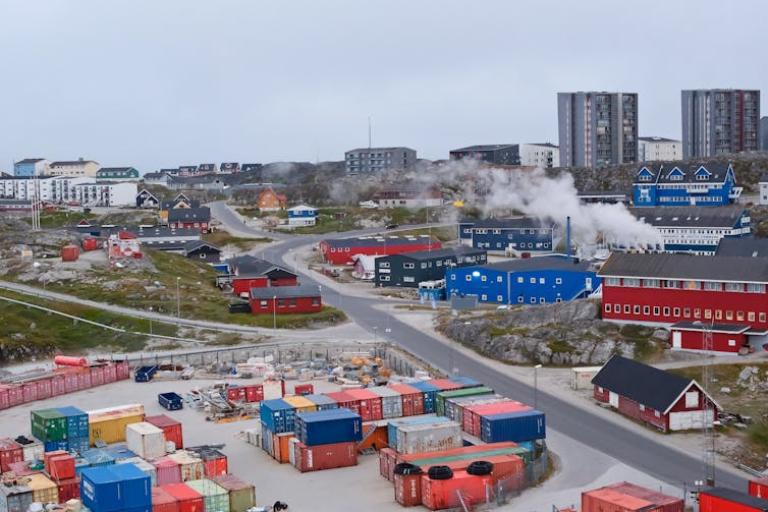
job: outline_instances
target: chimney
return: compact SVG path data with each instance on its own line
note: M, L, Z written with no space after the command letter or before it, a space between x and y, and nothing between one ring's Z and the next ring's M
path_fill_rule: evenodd
M567 215L566 226L566 255L569 259L571 256L571 217Z

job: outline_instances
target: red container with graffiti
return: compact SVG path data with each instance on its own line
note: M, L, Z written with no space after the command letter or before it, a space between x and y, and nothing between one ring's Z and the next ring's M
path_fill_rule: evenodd
M46 378L38 381L38 399L42 400L52 397L52 378Z
M105 384L104 366L91 366L90 369L90 374L91 382L92 386L99 386Z
M422 474L411 474L407 475L399 474L393 474L394 484L395 501L401 505L407 507L414 506L418 506L422 504L422 497L421 482Z
M32 382L28 382L21 385L23 398L23 403L27 403L38 399L38 385L36 380Z
M17 443L11 439L7 438L0 439L0 471L5 472L10 470L10 463L23 462L24 459L22 447Z

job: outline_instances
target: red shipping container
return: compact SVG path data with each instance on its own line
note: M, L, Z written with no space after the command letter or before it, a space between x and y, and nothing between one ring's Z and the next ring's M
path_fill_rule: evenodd
M422 504L422 499L421 484L422 474L413 474L409 475L393 474L395 501L401 505L406 507L413 506L417 506Z
M520 402L509 400L484 404L464 408L462 423L463 430L476 437L480 437L481 433L481 425L482 417L497 414L527 410L531 410L531 407Z
M204 512L204 500L203 496L193 489L183 483L178 483L174 484L169 484L161 486L162 489L177 500L178 508L178 512Z
M38 385L36 380L31 382L27 382L22 385L23 403L26 403L38 400Z
M77 374L78 380L78 389L82 390L86 389L90 389L92 386L91 375L89 369L85 368Z
M204 457L204 473L207 478L211 478L228 474L228 460L225 454L221 454L220 456L210 457ZM288 454L286 446L286 457Z
M30 463L26 461L20 462L14 462L9 465L9 471L14 473L17 476L25 476L36 473L40 471L32 470L29 466Z
M341 443L311 446L309 447L300 442L295 444L296 449L298 453L296 459L299 471L304 472L337 468L353 466L357 464L357 450L355 442Z
M423 392L407 384L391 384L390 387L397 392L401 394L402 400L403 416L420 415L424 413L424 397Z
M124 380L130 378L130 366L128 361L118 361L114 363L116 371L116 380Z
M183 449L183 440L182 423L166 415L160 414L162 415L149 416L145 418L145 421L163 430L166 440L166 441L173 441L177 449Z
M768 499L768 478L759 478L761 479L750 480L748 486L748 491L750 495L759 498Z
M152 462L156 469L157 477L157 485L159 486L169 484L176 484L182 482L181 469L179 463L166 457L164 457Z
M7 386L0 386L0 410L6 409L10 407L9 394Z
M22 447L17 443L11 439L7 438L0 439L0 471L4 472L10 470L10 463L21 462L24 460Z
M73 262L78 260L80 251L79 247L75 245L69 244L62 247L60 252L61 258L63 262Z
M485 502L486 496L486 488L492 485L490 475L480 476L470 475L463 471L454 472L452 479L442 480L431 480L426 473L422 475L422 497L423 505L431 510L460 507L458 495L460 492L470 509L476 504Z
M55 457L50 458L49 461L50 470L49 474L54 481L58 481L70 479L75 477L75 458L70 455L60 455Z
M77 374L69 371L64 374L65 376L65 392L68 393L76 392L79 388L79 382Z
M177 499L162 488L160 487L152 487L152 512L179 512L179 507Z
M438 453L440 457L444 457L482 452L489 450L515 447L518 445L513 442L500 442L498 443L493 443L442 450ZM418 460L428 459L432 459L436 457L436 452L421 452L421 453L398 455L397 462L409 462L418 465Z
M597 490L582 493L582 497L581 508L582 512L631 512L635 511L650 512L661 512L662 508L653 506L653 503L642 499L627 495L609 488L602 488Z
M362 416L360 412L360 405L359 401L346 392L342 391L338 392L326 393L326 395L337 402L339 408L346 408L351 410L357 414Z
M24 403L23 393L21 385L11 385L8 387L9 397L9 406L12 407Z
M245 401L246 397L245 388L237 386L239 387L231 387L227 388L227 399L231 401Z
M382 411L382 401L381 397L366 389L350 389L345 391L351 397L359 401L360 407L359 414L363 421L371 421L380 420L383 418Z
M49 378L41 379L38 383L38 398L42 400L42 399L46 399L52 397L52 377L47 377Z
M113 364L107 364L104 368L105 384L114 382L118 380L117 375L117 367Z
M65 450L57 450L44 453L44 469L46 473L50 475L52 470L51 467L50 462L52 458L64 455L68 455L68 452Z
M99 386L105 384L104 366L94 366L90 368L91 380L92 386Z
M66 387L65 376L60 374L54 374L51 379L51 396L53 397L62 395L66 393Z
M251 385L245 386L245 390L246 396L245 401L250 403L259 402L264 400L264 392L263 385Z
M84 251L90 251L97 250L98 248L98 243L97 239L91 237L87 237L82 240L82 246Z
M69 500L74 499L79 499L80 495L80 482L79 478L75 477L69 479L58 481L57 484L59 492L59 502L64 503Z
M624 494L630 496L648 501L659 507L658 512L683 512L684 508L684 504L682 499L675 497L666 495L654 490L643 487L627 482L621 482L607 487Z
M313 384L304 383L306 384L296 384L294 388L294 394L301 396L305 395L314 394L314 388Z
M442 391L446 391L451 390L460 389L462 386L454 382L449 379L434 379L426 382L438 388Z
M391 480L391 473L396 455L393 449L387 447L379 450L379 465L380 475L387 479L387 480Z
M446 462L440 464L450 467L454 472L464 470L474 461L481 460L489 462L493 464L493 469L490 474L492 483L502 482L504 489L508 492L514 490L520 490L525 482L524 479L525 463L522 458L511 454L503 455L481 456L476 459L468 459ZM430 465L420 466L425 474L428 470Z

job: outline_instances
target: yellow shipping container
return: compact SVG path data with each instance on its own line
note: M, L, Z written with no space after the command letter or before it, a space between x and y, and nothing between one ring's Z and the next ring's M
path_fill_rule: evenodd
M45 504L52 503L59 504L58 486L46 476L40 473L36 473L28 476L29 481L28 481L27 485L32 491L32 495L33 501Z
M143 422L145 417L144 406L140 404L127 405L91 411L88 412L89 418L89 430L90 444L94 445L97 440L101 440L108 444L126 441L126 426L133 423Z
M316 411L317 409L316 405L308 399L302 396L286 396L282 399L291 405L295 408L297 412L309 412Z

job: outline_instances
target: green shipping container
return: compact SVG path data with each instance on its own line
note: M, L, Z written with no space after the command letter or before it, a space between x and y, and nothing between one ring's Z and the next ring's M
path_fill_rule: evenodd
M230 512L230 501L228 491L211 480L204 479L186 481L187 486L196 491L204 497L204 508L205 512Z
M445 391L437 393L436 398L436 414L440 416L445 416L445 401L446 399L480 395L493 393L493 389L483 386L479 387Z
M31 411L31 430L33 436L43 442L67 440L67 417L55 409Z

